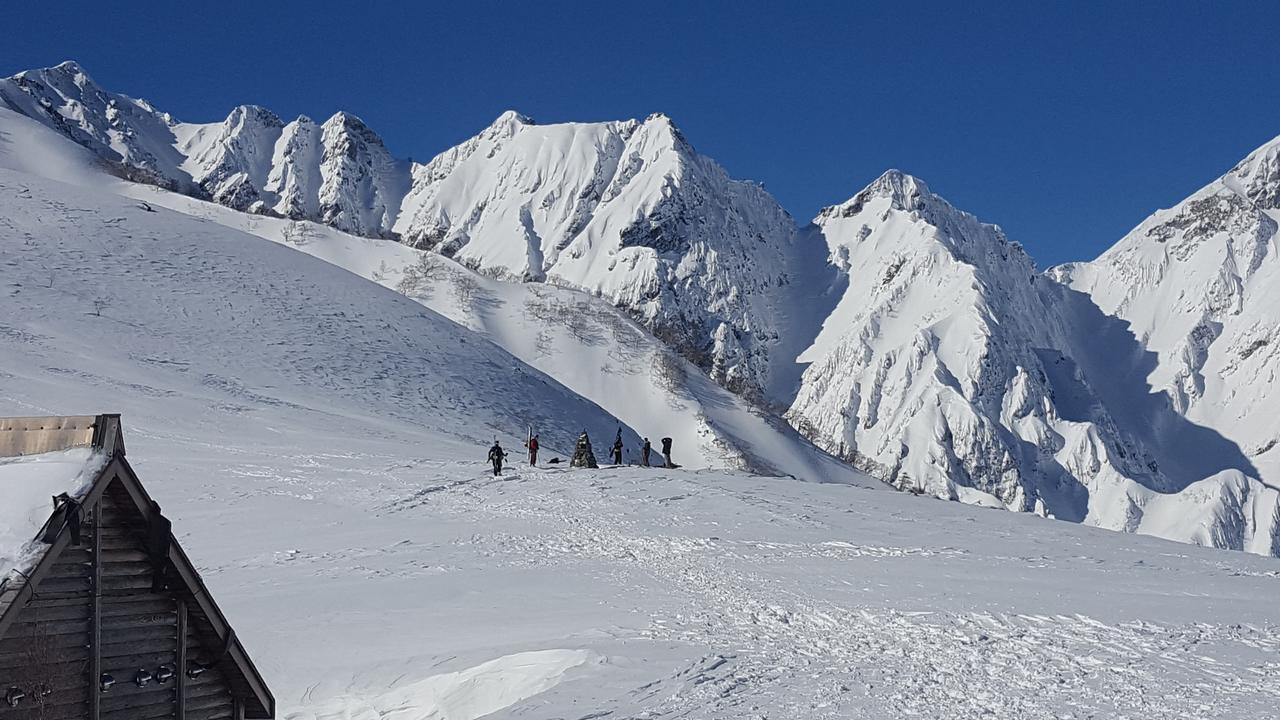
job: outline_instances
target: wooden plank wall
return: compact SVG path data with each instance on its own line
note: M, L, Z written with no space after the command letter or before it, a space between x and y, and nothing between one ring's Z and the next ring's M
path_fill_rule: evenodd
M146 720L176 717L176 677L163 685L154 680L140 686L133 681L140 670L155 676L163 665L177 671L178 640L177 635L178 601L169 594L152 592L153 566L147 552L145 522L124 489L114 482L102 496L102 521L101 662L102 672L115 677L116 683L100 700L102 720Z
M80 547L67 547L0 643L0 720L96 720L131 720L156 720L179 717L178 689L184 687L185 720L234 720L233 688L220 668L210 668L192 677L180 677L188 668L179 665L179 659L192 663L215 661L219 643L209 641L212 630L199 612L186 617L187 599L169 591L153 592L153 567L147 552L145 523L125 490L115 482L104 493L97 512L87 512ZM174 677L163 684L153 679L140 686L134 681L140 669L155 677L163 666L173 669ZM29 694L13 709L2 701L8 687L19 687ZM107 691L99 694L95 663L98 673L112 676L116 683ZM186 647L179 647L179 626L184 629ZM101 591L94 595L94 577L101 578ZM38 698L36 688L48 690Z
M0 717L4 720L78 720L89 717L90 687L89 683L93 553L91 526L82 528L86 541L78 547L67 547L0 642ZM12 686L22 690L28 695L13 709L1 698Z

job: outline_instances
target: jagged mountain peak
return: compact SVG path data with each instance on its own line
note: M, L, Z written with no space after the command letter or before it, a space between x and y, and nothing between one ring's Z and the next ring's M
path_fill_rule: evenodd
M1269 210L1280 210L1280 135L1255 150L1224 176L1223 182L1233 189L1247 197L1261 208Z
M940 204L951 211L960 212L944 199L933 193L923 180L897 169L889 169L845 202L823 208L819 213L819 220L834 217L850 217L861 213L867 204L874 199L882 198L888 200L886 208L907 212L911 212Z
M281 118L270 110L257 105L246 104L235 107L229 114L225 124L230 125L244 123L260 124L264 126L281 128L285 124Z
M66 60L51 67L30 69L19 72L12 76L13 79L20 78L62 78L75 79L84 84L96 84L84 70L80 64L73 60Z
M923 180L896 169L890 169L844 203L823 208L813 222L826 236L836 264L847 269L849 253L853 245L871 239L882 252L896 255L914 246L916 252L939 246L956 260L968 265L1017 276L1034 271L1034 262L1021 245L1008 239L999 226L981 221L974 215L957 208L941 196L933 192ZM907 225L894 221L895 214L909 220ZM909 229L913 224L921 224L923 228Z
M921 179L895 168L889 168L861 192L887 196L895 199L896 204L906 207L912 197L917 197L922 194L930 194L928 185Z
M665 113L657 112L649 115L643 122L639 124L635 131L647 135L661 143L665 149L669 149L686 156L697 156L696 152L676 123Z
M346 111L339 110L322 124L327 127L332 126L341 126L359 130L372 132L368 125L359 117Z
M532 118L514 109L508 109L499 115L490 125L490 127L497 127L511 125L535 125L536 123Z

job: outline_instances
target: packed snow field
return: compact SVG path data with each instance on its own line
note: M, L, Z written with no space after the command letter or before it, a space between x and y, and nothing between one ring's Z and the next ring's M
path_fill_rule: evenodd
M1082 528L875 491L712 473L605 468L597 472L515 468L495 479L479 464L362 450L214 462L220 476L204 480L226 505L212 508L208 496L171 506L198 551L202 532L229 545L203 553L214 584L275 683L285 717L311 718L440 717L469 718L513 704L498 717L950 717L1264 717L1280 700L1280 630L1267 606L1279 578L1273 564L1243 555L1223 555L1136 538L1118 539ZM469 672L488 676L493 686L462 684Z
M349 417L340 426L255 400L248 415L163 416L169 404L140 400L126 410L129 453L277 694L281 718L308 719L535 717L875 718L1266 717L1280 701L1280 628L1270 607L1280 576L1274 562L896 493L722 473L630 468L575 471L514 466L496 479L478 459L484 446L453 445ZM3 403L31 412L52 410L41 402L122 402L102 385L58 377L41 387L5 382Z

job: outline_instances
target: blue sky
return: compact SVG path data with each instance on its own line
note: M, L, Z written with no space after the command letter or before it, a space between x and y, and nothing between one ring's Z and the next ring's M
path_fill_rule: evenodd
M271 2L171 3L61 0L6 8L0 75L75 58L107 88L145 98L186 121L217 121L238 103L261 103L287 118L301 114L322 118L341 108L363 117L398 155L424 159L476 133L506 108L517 109L540 122L617 119L666 112L699 150L721 162L735 176L759 180L799 219L806 222L822 205L843 201L890 166L918 175L954 204L998 225L1027 246L1041 266L1096 256L1154 209L1175 203L1280 132L1280 82L1276 78L1280 3L1223 2L989 3L917 3L642 2L614 3L299 3Z

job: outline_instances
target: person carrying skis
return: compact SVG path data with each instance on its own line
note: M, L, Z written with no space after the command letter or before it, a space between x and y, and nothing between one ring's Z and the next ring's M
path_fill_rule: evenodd
M503 461L507 456L496 439L489 451L488 456L489 461L493 464L493 475L497 476L501 475L502 465Z
M646 467L650 466L651 444L649 438L644 438L641 451L642 453L642 464Z
M612 449L613 460L615 465L622 465L623 448L623 444L621 430L619 429L614 443Z
M526 444L529 454L529 462L531 466L536 466L539 446L538 435L535 434L528 440Z

